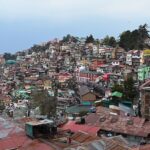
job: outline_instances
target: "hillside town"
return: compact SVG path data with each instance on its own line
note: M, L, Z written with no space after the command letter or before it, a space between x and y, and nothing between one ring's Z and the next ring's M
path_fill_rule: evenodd
M75 38L72 36L67 36L62 40L55 39L41 44L35 45L29 49L15 53L13 58L9 54L0 55L0 145L0 150L79 150L150 150L150 49L137 49L127 50L118 45L112 46L104 44L97 40L93 42L91 36L87 38ZM149 44L149 38L145 41Z

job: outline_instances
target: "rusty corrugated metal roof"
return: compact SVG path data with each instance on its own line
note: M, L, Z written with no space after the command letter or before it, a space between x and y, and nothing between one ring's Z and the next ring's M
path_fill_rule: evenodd
M146 122L145 124L145 119L137 117L121 116L119 115L115 116L111 114L110 113L109 109L103 109L103 107L100 107L97 112L96 114L91 114L86 117L86 123L89 125L99 127L103 130L110 131L118 133L122 133L130 135L140 136L143 137L147 137L150 132L150 122Z
M100 127L96 127L84 124L80 125L82 124L76 124L75 121L69 121L69 122L62 126L62 129L66 130L69 129L74 132L82 131L93 135L96 135L97 133L100 129Z
M38 140L33 140L26 136L25 132L23 128L19 127L20 123L23 123L28 122L28 121L33 119L29 118L24 118L20 119L20 122L18 120L17 124L11 119L5 119L1 117L0 118L0 150L13 149L18 148L20 150L54 150L54 148L52 148L52 146L46 144ZM19 122L19 126L18 124Z
M38 140L33 140L27 137L24 132L22 132L20 133L14 134L10 136L8 136L8 137L1 140L0 141L0 150L13 149L18 148L20 150L55 150L52 147Z

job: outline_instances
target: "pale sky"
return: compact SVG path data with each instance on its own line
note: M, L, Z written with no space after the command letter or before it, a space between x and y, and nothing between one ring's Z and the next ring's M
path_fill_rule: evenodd
M146 23L150 25L150 14L149 12L150 0L0 0L0 53L7 52L13 52L31 47L34 44L43 42L48 41L55 38L60 38L69 33L75 36L86 36L90 34L97 38L102 38L108 35L118 37L120 33L128 29L132 30L136 28L140 25Z

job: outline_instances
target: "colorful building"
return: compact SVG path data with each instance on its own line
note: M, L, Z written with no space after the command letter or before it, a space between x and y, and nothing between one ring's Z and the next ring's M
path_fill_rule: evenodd
M149 78L150 78L150 66L142 65L144 66L140 66L138 70L138 80L143 81Z

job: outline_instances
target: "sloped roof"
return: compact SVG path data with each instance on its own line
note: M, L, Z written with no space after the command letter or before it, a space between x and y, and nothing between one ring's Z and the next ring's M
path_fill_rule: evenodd
M22 133L14 134L13 135L1 140L0 141L0 148L1 150L12 149L27 150L43 150L41 149L46 150L53 150L55 149L50 146L46 144L41 142L42 141L37 140L33 140L27 137L23 131Z
M150 144L145 144L147 145L141 145L134 148L131 149L133 150L150 150Z
M118 133L121 133L131 135L139 136L143 137L147 137L150 132L150 122L145 122L145 119L137 117L133 117L120 115L112 115L109 110L110 109L105 110L103 109L99 109L99 111L95 114L90 114L85 118L86 124L92 126L99 127L103 130L110 131ZM102 108L104 107L99 107ZM102 118L102 122L101 120ZM130 123L131 121L131 125Z
M75 145L76 146L72 146L69 148L64 149L66 150L72 150L72 148L78 149L93 150L131 150L131 148L127 147L127 146L116 141L111 139L106 138L102 138L98 140L93 140L89 142L84 143Z
M89 142L94 140L98 140L100 138L98 136L94 136L90 134L88 134L84 132L78 131L80 132L77 132L71 136L71 140L72 138L75 142L76 141L80 143Z
M140 86L140 90L144 89L145 87L149 87L150 89L150 79L148 80L143 84Z
M81 86L79 89L79 94L82 96L90 92L89 88L86 86Z
M80 131L88 133L92 135L96 135L97 133L100 129L100 127L96 127L84 124L76 124L75 121L68 121L63 127L62 125L62 129L66 130L69 129L73 132L79 132Z
M33 119L29 118L23 118L19 120L18 119L16 124L14 121L14 120L9 119L5 119L1 117L0 118L0 150L12 149L27 150L54 150L51 146L38 140L33 140L26 136L26 135L23 128L22 124L23 124L28 121Z

